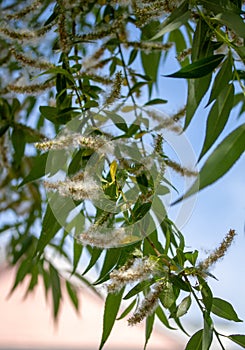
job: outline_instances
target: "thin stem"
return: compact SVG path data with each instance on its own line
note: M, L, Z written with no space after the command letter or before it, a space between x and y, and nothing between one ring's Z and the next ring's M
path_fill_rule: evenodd
M214 332L217 339L222 349L223 350L225 350L225 348L222 343L220 338L220 334L214 329Z
M164 264L168 266L170 268L171 268L171 264L166 258L162 257L162 255L155 246L154 244L149 237L144 238L148 241L151 246L158 257L162 260Z
M131 88L130 83L128 78L128 74L126 69L126 65L123 54L120 43L118 45L119 52L123 66L124 75L126 80L129 91L129 94L131 98L134 105L135 106L137 106L135 99L132 93L130 92ZM117 38L119 41L119 36L117 33ZM136 111L135 112L136 114Z
M204 312L203 308L201 304L192 287L191 286L191 285L186 275L183 275L185 280L188 284L190 287L190 291L197 303L202 313ZM214 327L213 330L213 331L222 349L222 350L226 350L225 349L220 339L219 335L220 335Z
M200 9L201 8L197 7L197 10L199 14L209 27L217 36L223 42L230 48L234 49L244 64L245 62L245 58L241 56L239 52L239 48L233 44L232 43L231 41L222 34L220 33L224 33L219 31L210 23L210 22L204 14Z

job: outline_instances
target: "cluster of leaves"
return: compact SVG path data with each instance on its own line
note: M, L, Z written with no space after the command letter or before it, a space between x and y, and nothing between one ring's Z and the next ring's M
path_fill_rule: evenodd
M245 109L243 80L245 56L244 42L245 27L241 0L220 0L215 2L207 0L161 1L147 1L140 4L136 1L74 1L72 5L66 0L31 2L28 6L17 0L11 2L1 1L0 47L1 80L0 120L1 158L3 169L1 176L1 211L7 214L0 232L8 237L7 249L9 262L18 268L12 291L29 275L30 281L27 292L32 291L38 283L39 276L43 278L46 293L51 291L53 298L53 315L57 318L62 297L61 277L66 280L67 291L76 309L80 308L76 289L67 275L71 274L91 287L110 281L110 274L137 258L149 258L158 263L158 271L147 279L122 288L118 292L108 294L105 303L103 333L100 348L104 345L117 318L125 318L134 308L137 313L141 300L145 300L156 283L164 283L164 288L156 299L160 303L146 315L146 346L151 334L156 316L167 328L172 329L171 320L186 333L180 318L188 312L193 300L197 303L203 317L203 328L192 335L185 349L209 349L215 334L223 350L221 338L226 337L245 348L245 335L221 335L214 325L212 315L237 322L241 321L229 302L213 296L205 278L211 275L197 263L198 251L186 251L184 237L168 217L161 196L166 195L175 184L169 184L164 175L165 167L175 164L165 154L161 136L157 135L160 126L177 132L183 112L165 121L151 112L149 106L165 103L164 96L153 98L153 91L159 80L160 62L167 62L169 50L176 50L181 67L179 71L168 75L169 79L179 78L188 80L188 93L184 114L184 129L188 127L204 96L208 95L208 114L205 138L199 161L210 151L227 124L231 111L239 105L238 117L242 115ZM103 165L96 170L97 179L106 198L121 211L114 212L95 204L93 208L83 199L71 202L56 192L49 194L47 200L41 180L46 174L51 178L62 170L70 178L86 170L91 161L101 165L101 159L90 144L78 147L72 152L64 152L63 148L46 153L47 136L55 137L69 126L82 135L89 135L96 140L101 136L123 145L124 154L118 146L111 157L103 154ZM224 175L244 152L245 125L240 125L220 142L205 161L199 177L184 196L186 197L211 184ZM106 228L133 226L137 228L119 244L108 249L99 244L83 245L79 240L80 235L91 224L107 224ZM100 272L97 279L92 285L85 276L95 267ZM118 312L122 299L131 301L120 317ZM57 269L54 256L64 260L65 270ZM147 91L149 98L142 107L138 101ZM154 146L150 154L146 152L144 145L150 141ZM141 159L152 159L150 168L141 165ZM34 143L44 144L44 152L35 150ZM70 221L71 211L78 209L78 214ZM184 174L186 169L182 166L174 166ZM87 267L82 266L87 256ZM130 121L124 116L130 112ZM119 105L113 105L118 99Z

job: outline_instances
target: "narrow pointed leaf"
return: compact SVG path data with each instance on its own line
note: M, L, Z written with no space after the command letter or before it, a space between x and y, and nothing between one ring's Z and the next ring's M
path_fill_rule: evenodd
M145 280L141 282L140 282L129 291L123 299L126 300L139 293L145 289L153 283L155 281Z
M206 161L201 170L199 176L199 182L197 179L194 183L184 196L179 199L172 204L175 204L181 200L188 197L210 185L216 181L220 178L232 167L242 154L245 149L245 123L236 129L227 136L216 148Z
M187 313L191 305L191 298L192 297L188 296L184 298L178 306L177 310L176 315L177 318L181 317Z
M213 301L213 295L211 290L204 278L203 279L200 275L198 278L200 284L199 286L202 296L202 301L205 306L206 309L209 313L211 310L211 309Z
M233 106L234 92L234 88L233 84L231 84L226 86L218 97L211 109L208 116L206 129L206 133L204 143L199 159L200 160L204 155L211 147L214 143L223 130L228 120L231 110Z
M215 19L219 22L226 26L236 33L239 37L244 38L245 38L245 25L244 21L241 17L240 15L230 11L229 12L227 11L228 12L223 12L218 14L213 18Z
M213 336L213 323L211 318L208 312L206 311L205 310L204 317L204 325L202 341L202 350L209 350L212 342Z
M189 340L185 349L186 350L202 350L202 339L203 331L202 329L198 331L189 339Z
M40 237L37 244L36 253L37 253L41 254L47 245L53 238L59 230L60 230L61 226L57 220L49 204L48 203L46 210L43 220L42 225L42 229Z
M157 51L148 53L143 51L140 52L140 53L142 65L144 69L145 74L150 77L151 81L148 86L149 92L149 96L151 96L153 84L157 81L158 72L161 55L161 52L157 52ZM149 40L153 34L159 26L160 22L158 21L153 21L143 27L142 32L141 40L143 41L145 40Z
M146 106L160 104L164 104L168 102L168 101L163 99L157 98L155 99L153 99L149 101L145 104L143 105Z
M167 77L178 78L185 78L189 79L198 78L202 77L210 73L220 64L224 57L224 55L222 54L218 54L201 59L184 67L178 71L172 74L168 75L166 75Z
M223 62L222 66L217 75L215 78L211 92L209 100L207 105L208 105L215 99L216 99L223 89L225 88L232 78L232 61L231 56L230 54L224 62Z
M245 348L245 335L239 334L232 334L234 335L229 335L228 338L237 344L244 348Z
M18 270L16 274L15 279L14 285L13 285L9 294L10 295L12 294L15 289L18 285L18 284L22 282L27 275L31 272L32 262L32 261L28 259L24 259L26 260L23 260L18 268Z
M74 306L75 310L78 311L79 309L79 301L76 290L75 289L70 282L66 281L66 285L67 291L71 301Z
M160 321L168 328L173 330L175 329L177 329L171 326L170 325L166 316L164 312L160 306L158 306L156 310L156 314Z
M209 32L210 30L208 24L201 18L200 17L197 23L193 38L193 42L191 56L192 62L194 62L201 58L208 56L206 48L207 41L209 41Z
M62 295L61 293L60 278L57 271L55 267L50 264L49 268L50 276L51 287L52 291L53 309L53 313L54 319L57 319L59 310L60 308L60 303Z
M154 40L159 38L168 32L170 32L178 28L185 23L186 23L190 16L190 13L188 7L188 1L184 1L180 6L176 8L166 20L162 24L158 33L151 38L151 40Z
M101 283L104 282L109 279L109 274L111 271L116 265L120 257L120 252L118 249L114 248L112 249L108 249L105 256L102 267L101 268L100 275L97 280L92 284L96 285Z
M152 333L153 329L154 321L155 317L155 313L151 314L153 315L148 316L146 320L145 331L145 339L144 350L146 349L147 345L148 342Z
M82 244L77 242L77 241L74 237L73 244L73 269L72 274L74 274L76 270L82 254L83 248Z
M122 319L126 316L127 316L130 311L132 310L135 305L136 301L136 299L134 299L129 305L121 314L117 319L118 320Z
M225 319L230 320L237 322L242 322L242 320L238 318L237 314L234 309L232 305L228 302L222 299L218 298L213 298L213 302L211 310L212 312L213 313L218 316Z
M37 156L33 159L33 162L32 167L30 172L23 180L19 186L20 187L26 184L35 180L39 179L45 175L47 175L46 173L46 169L48 154L48 152Z
M123 292L125 290L121 290L119 293L113 294L108 294L107 298L106 298L104 311L103 324L103 330L101 342L99 348L99 350L101 350L106 342L110 334L116 319L117 314L119 309L122 298Z
M188 93L186 107L186 113L184 129L186 129L190 123L196 111L199 106L201 101L205 95L209 87L211 80L212 73L204 77L196 79L189 79L188 82Z
M92 247L94 248L91 248L90 253L91 257L89 262L87 266L82 274L84 275L95 265L99 258L102 253L102 250L96 247Z

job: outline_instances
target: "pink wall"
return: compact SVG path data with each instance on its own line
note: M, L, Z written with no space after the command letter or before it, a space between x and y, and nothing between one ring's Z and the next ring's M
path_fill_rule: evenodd
M6 298L13 283L14 273L14 269L1 268L0 267L0 349L4 347L29 348L51 347L55 348L60 347L64 347L84 349L97 349L100 341L102 327L103 307L102 301L85 287L81 288L79 295L81 307L81 314L77 315L67 297L64 297L59 322L56 327L52 319L51 310L46 303L42 284L39 284L35 291L24 300L23 299L25 292L25 283L18 287L14 293L10 298ZM142 324L136 327L128 327L126 319L117 322L115 327L104 350L123 349L138 350L143 349L144 339L144 328ZM173 350L184 349L177 340L156 331L155 330L153 336L149 343L148 350ZM173 333L173 337L177 335Z

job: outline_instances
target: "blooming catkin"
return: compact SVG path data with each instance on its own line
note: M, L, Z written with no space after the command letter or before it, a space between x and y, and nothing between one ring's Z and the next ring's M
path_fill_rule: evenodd
M99 186L92 180L85 181L83 180L76 180L66 179L65 181L51 182L44 182L45 187L49 190L56 190L61 196L68 197L72 198L77 201L87 199L93 199L97 198L99 189Z
M95 246L99 248L111 248L120 245L129 234L123 227L115 228L114 229L106 227L105 225L101 225L101 226L96 223L92 225L91 225L89 229L85 232L77 236L76 235L76 239L84 245L90 245Z
M203 271L206 271L214 264L220 259L224 256L234 239L235 235L236 235L235 230L230 229L230 230L227 234L224 239L221 243L219 247L214 250L205 260L199 263L198 268Z
M124 286L129 283L138 281L142 281L148 278L156 272L157 265L156 261L146 257L142 258L136 258L131 265L122 266L120 269L112 271L110 275L110 284L107 286L108 292L115 292L119 290Z
M81 146L90 148L96 151L105 153L113 153L114 148L111 141L106 138L102 136L96 135L98 136L84 136L80 134L76 133L68 133L58 137L54 139L43 142L35 143L35 147L40 150L55 150L68 149Z
M139 307L135 312L132 317L131 316L128 320L128 324L130 325L134 325L140 322L145 318L152 314L158 305L159 297L162 292L164 287L164 283L162 282L157 282L153 287L153 289L147 294Z

